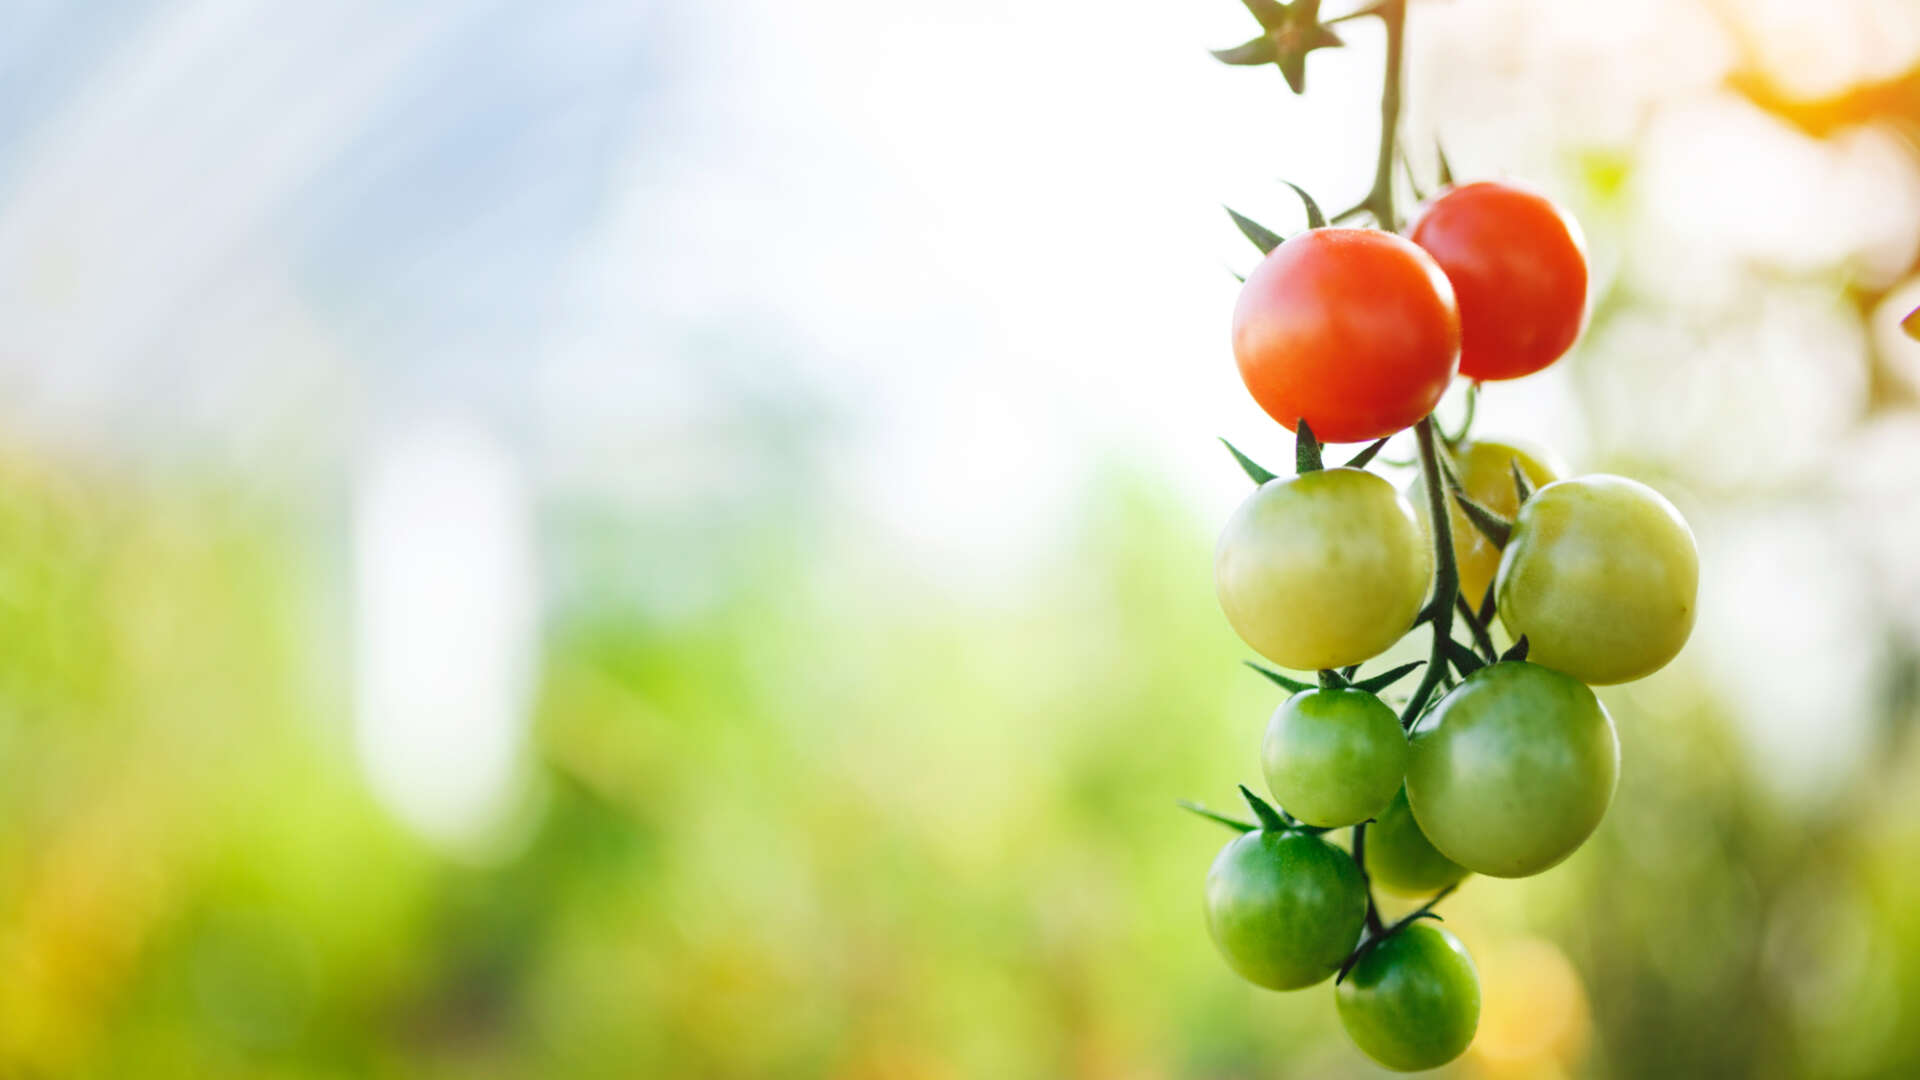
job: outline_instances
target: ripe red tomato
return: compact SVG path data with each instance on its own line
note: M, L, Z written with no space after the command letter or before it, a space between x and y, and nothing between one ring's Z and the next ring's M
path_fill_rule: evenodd
M1505 182L1481 181L1448 189L1429 202L1413 225L1409 236L1442 266L1456 294L1463 329L1459 373L1477 380L1512 379L1549 367L1570 348L1580 333L1586 312L1588 272L1584 238L1578 224L1549 199L1526 188Z
M1354 443L1379 438L1409 427L1431 411L1457 369L1461 327L1452 288L1437 264L1408 239L1373 229L1321 228L1301 234L1275 248L1246 280L1233 315L1233 345L1240 372L1254 398L1268 414L1291 431L1303 417L1321 440Z

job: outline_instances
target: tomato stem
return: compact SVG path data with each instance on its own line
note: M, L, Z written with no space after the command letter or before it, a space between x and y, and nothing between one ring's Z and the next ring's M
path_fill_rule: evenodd
M1497 653L1488 628L1481 620L1465 596L1456 592L1455 609L1470 629L1476 645L1489 663L1496 662Z
M1429 605L1432 640L1429 660L1421 681L1401 715L1402 728L1412 728L1446 671L1455 600L1459 590L1458 569L1454 558L1452 532L1446 491L1441 476L1434 419L1430 415L1418 422L1415 428L1433 541L1435 566L1434 593Z
M1393 166L1398 144L1398 124L1400 111L1406 7L1405 0L1382 0L1375 9L1386 29L1386 53L1381 104L1381 130L1373 186L1363 203L1381 228L1392 231L1398 228L1394 203Z
M1368 936L1381 933L1383 925L1372 891L1370 877L1365 865L1365 848L1367 821L1354 826L1352 837L1352 857L1361 875L1367 896L1366 924Z
M1452 450L1465 441L1470 432L1476 415L1480 384L1479 380L1469 381L1465 396L1465 403L1463 415L1458 432L1451 435L1442 432L1442 441Z

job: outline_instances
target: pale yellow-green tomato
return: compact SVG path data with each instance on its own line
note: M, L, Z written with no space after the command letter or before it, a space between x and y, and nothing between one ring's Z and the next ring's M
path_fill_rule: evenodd
M1500 564L1496 592L1500 619L1511 635L1529 639L1528 659L1593 685L1614 684L1645 677L1670 662L1688 640L1696 615L1698 556L1693 534L1673 504L1645 484L1617 476L1595 475L1560 481L1539 489L1521 509Z
M1371 692L1349 689L1309 690L1292 695L1273 712L1262 743L1262 764L1269 788L1282 807L1307 825L1328 828L1346 827L1376 817L1386 809L1403 782L1407 758L1407 738L1395 713Z
M1215 550L1216 592L1230 624L1248 646L1279 665L1297 670L1338 668L1368 660L1391 646L1407 631L1423 602L1432 570L1430 554L1410 505L1385 479L1360 469L1334 468L1268 481L1247 498L1228 521Z
M1550 451L1515 443L1490 440L1477 440L1461 443L1451 454L1456 474L1468 496L1504 518L1512 519L1520 506L1511 468L1516 460L1535 489L1559 479L1568 470ZM1496 575L1502 554L1468 519L1455 500L1448 500L1453 549L1459 573L1460 595L1477 608ZM1423 482L1416 480L1409 496L1424 529L1429 528L1429 510Z

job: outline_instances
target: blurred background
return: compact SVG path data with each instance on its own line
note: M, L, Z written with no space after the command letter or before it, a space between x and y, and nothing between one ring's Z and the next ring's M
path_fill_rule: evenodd
M630 3L23 2L0 12L0 1077L1289 1077L1374 1076L1340 1032L1327 989L1277 996L1232 978L1204 933L1199 886L1225 831L1173 808L1257 780L1257 740L1277 693L1251 674L1212 597L1211 539L1247 487L1214 436L1280 461L1291 443L1244 395L1226 345L1234 279L1255 256L1218 208L1223 201L1287 232L1303 222L1281 175L1344 207L1370 179L1381 55L1377 26L1344 25L1350 49L1314 53L1303 100L1270 69L1224 69L1206 55L1254 32L1236 3ZM1436 136L1461 175L1526 177L1577 210L1597 266L1593 328L1570 360L1482 395L1477 431L1549 444L1581 471L1624 471L1663 488L1692 520L1706 566L1698 632L1671 668L1606 695L1625 747L1622 789L1594 842L1542 879L1469 882L1446 912L1482 968L1486 1012L1459 1077L1898 1077L1920 1073L1920 467L1920 351L1894 325L1920 298L1920 9L1907 0L1421 0L1411 13L1407 149L1429 183Z

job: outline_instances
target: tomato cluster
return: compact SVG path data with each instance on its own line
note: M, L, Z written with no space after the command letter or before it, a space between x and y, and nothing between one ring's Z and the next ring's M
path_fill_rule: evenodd
M1432 1069L1464 1052L1477 1027L1480 986L1471 957L1451 933L1417 920L1470 873L1509 878L1537 874L1567 859L1599 826L1616 788L1620 745L1610 716L1591 688L1650 675L1674 658L1692 630L1698 569L1694 538L1674 506L1647 486L1615 475L1574 476L1551 454L1505 442L1438 435L1430 413L1457 374L1479 383L1525 376L1553 364L1578 339L1587 310L1587 262L1578 225L1543 195L1507 182L1449 185L1423 207L1404 237L1378 229L1317 227L1274 246L1246 281L1232 318L1238 369L1257 403L1298 438L1298 473L1279 477L1240 457L1258 486L1226 523L1215 554L1216 587L1226 618L1248 647L1283 668L1319 672L1317 685L1261 669L1293 693L1270 715L1260 753L1271 802L1244 789L1255 823L1205 814L1244 829L1216 858L1205 885L1208 928L1231 968L1256 986L1297 990L1338 975L1337 1010L1353 1041L1385 1067ZM1419 686L1397 711L1379 696L1418 664L1363 678L1358 669L1424 623L1434 636ZM1386 437L1416 426L1423 475L1407 496L1366 467ZM1405 919L1383 923L1371 886L1430 900ZM1379 441L1344 467L1321 467L1320 441ZM1351 826L1346 851L1325 835Z

